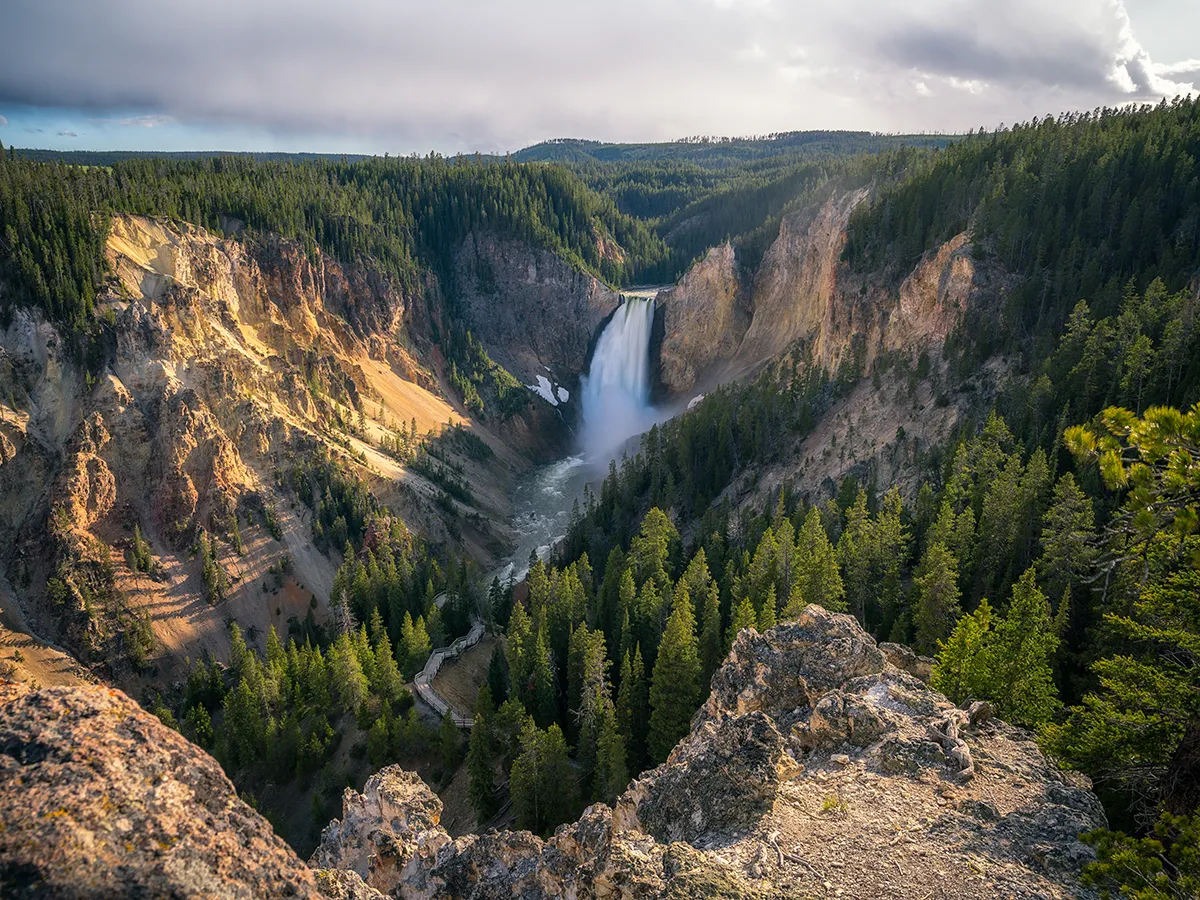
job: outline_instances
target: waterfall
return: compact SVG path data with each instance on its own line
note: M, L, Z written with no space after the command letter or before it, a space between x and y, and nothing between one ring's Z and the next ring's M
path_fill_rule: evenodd
M650 382L650 347L655 309L654 299L629 298L616 311L600 337L595 349L588 374L582 380L583 446L588 455L596 458L613 452L629 438L650 428L660 418L649 402Z

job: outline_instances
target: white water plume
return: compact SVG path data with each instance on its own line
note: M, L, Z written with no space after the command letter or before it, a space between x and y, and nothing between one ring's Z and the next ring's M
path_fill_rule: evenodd
M654 299L629 298L616 311L597 342L588 374L582 379L583 447L590 457L597 458L614 452L628 439L647 430L661 418L658 411L650 405L650 348L655 310Z

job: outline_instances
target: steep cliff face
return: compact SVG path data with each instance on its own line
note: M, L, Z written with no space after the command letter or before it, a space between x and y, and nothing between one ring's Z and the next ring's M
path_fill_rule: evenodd
M865 372L881 353L897 350L914 358L941 343L970 303L990 290L992 277L976 265L965 235L960 235L920 261L896 292L849 272L840 260L850 216L869 196L869 188L833 192L822 202L783 217L778 234L737 304L726 298L738 297L737 264L729 245L715 249L692 267L675 288L659 295L666 323L661 369L663 383L675 394L686 394L720 368L732 376L747 374L802 341L814 361L832 370L850 357Z
M424 433L464 420L440 388L436 371L426 364L424 309L369 275L277 238L248 243L220 238L201 229L133 217L114 220L106 255L113 274L100 298L100 315L109 321L110 363L92 372L67 354L55 330L29 310L18 310L0 337L0 569L24 605L24 616L40 633L63 641L81 660L121 677L123 659L151 655L163 680L175 676L183 659L227 652L226 622L231 618L263 635L271 624L285 631L289 617L324 612L336 563L315 548L309 524L283 483L289 465L323 451L341 459L413 526L435 540L451 540L434 485L410 470L387 448L401 426ZM488 561L505 532L485 523L503 521L507 503L499 476L519 459L485 430L479 431L500 453L491 473L474 473L478 508L461 510L475 523L455 538L466 551ZM217 607L208 604L194 545L200 528L220 536L214 545L229 586ZM123 562L137 526L156 559L151 572L137 571ZM276 594L263 593L269 569L287 555L294 573Z
M393 765L371 777L362 793L346 790L342 819L331 823L307 868L282 846L262 819L238 801L214 762L114 691L60 689L0 698L0 809L11 826L0 831L0 885L16 896L40 883L61 896L79 896L120 883L129 891L167 894L191 877L212 896L312 896L314 884L330 898L457 898L478 897L579 898L789 897L924 898L934 889L943 897L1090 897L1075 879L1092 852L1078 840L1079 832L1105 824L1097 799L1045 760L1028 734L992 719L984 703L959 710L920 681L923 662L890 645L879 646L850 618L810 606L797 621L763 633L741 632L690 732L662 766L639 777L611 808L597 804L545 841L526 832L495 832L452 839L439 824L442 804L417 777Z
M591 347L601 325L620 304L620 297L593 276L577 270L554 254L484 232L470 236L456 251L451 292L455 306L493 358L526 385L537 385L539 376L566 387L572 397L578 375L585 371Z
M796 340L807 339L813 341L817 359L836 352L837 332L854 325L847 321L849 305L841 295L839 279L840 256L845 240L845 228L853 209L867 198L867 190L863 189L843 194L835 194L814 210L802 210L783 217L779 235L765 255L755 276L752 297L753 319L738 353L738 363L744 367L754 366L779 354Z
M739 346L750 322L743 290L739 280L734 248L727 242L721 246L710 249L703 259L694 264L675 286L659 293L657 297L663 331L660 353L660 382L671 393L685 393L720 365L731 359Z

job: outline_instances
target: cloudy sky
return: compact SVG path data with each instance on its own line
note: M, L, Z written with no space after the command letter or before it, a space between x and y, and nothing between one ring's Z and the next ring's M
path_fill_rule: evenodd
M1200 0L335 0L4 0L0 7L0 140L7 145L88 149L269 149L344 152L504 151L558 135L623 141L662 140L697 134L748 134L819 128L889 131L956 131L1023 120L1035 115L1176 96L1200 89Z

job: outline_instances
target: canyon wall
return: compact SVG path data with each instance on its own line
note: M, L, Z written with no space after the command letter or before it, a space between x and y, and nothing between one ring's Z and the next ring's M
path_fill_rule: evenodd
M736 503L756 505L786 483L813 497L831 494L846 475L883 487L895 484L912 497L926 472L921 463L929 452L952 438L962 420L985 409L1008 373L1004 360L993 360L967 381L952 378L942 351L945 340L971 305L994 302L1007 287L1003 274L975 259L967 235L961 234L923 256L897 288L852 272L841 259L851 213L870 196L867 188L845 191L831 190L822 201L784 216L777 237L752 275L742 272L731 246L716 247L690 269L675 287L658 295L664 332L659 373L662 394L683 401L721 382L750 377L765 364L800 349L798 357L846 379L850 392L837 395L810 435L781 448L777 464L743 473L727 493Z
M715 248L693 265L676 286L658 295L665 324L659 378L672 395L686 395L711 380L744 375L802 342L814 361L833 371L852 352L864 372L881 352L902 351L916 356L943 341L967 306L989 290L988 277L974 261L966 235L960 235L921 260L897 291L850 272L841 259L849 219L855 208L869 199L869 188L830 192L824 201L783 216L778 235L751 276L741 273L731 245Z
M620 304L620 296L592 275L580 271L552 253L484 232L469 236L457 249L451 291L456 309L493 358L526 385L535 385L540 375L556 385L564 384L571 393L588 364L590 351L602 324Z
M69 350L59 333L33 310L18 307L0 337L0 571L9 588L0 592L6 608L21 598L20 619L112 677L132 677L125 660L153 667L162 683L183 673L184 660L225 655L229 619L263 636L270 625L285 633L289 618L325 614L336 562L315 547L309 511L288 488L288 472L295 463L328 454L357 475L410 526L435 541L451 542L486 563L506 541L507 478L526 463L483 425L471 425L498 453L489 464L462 461L474 488L472 505L456 501L455 523L449 522L439 488L414 471L390 448L399 429L436 433L448 423L466 421L441 383L431 346L425 299L404 295L371 274L279 238L233 241L191 226L129 216L114 218L105 254L110 274L97 302L105 351L100 361ZM206 603L196 542L201 528L220 537L212 543L229 585L216 607ZM155 563L148 573L124 564L137 527L148 543ZM285 557L290 573L270 592L264 586Z

